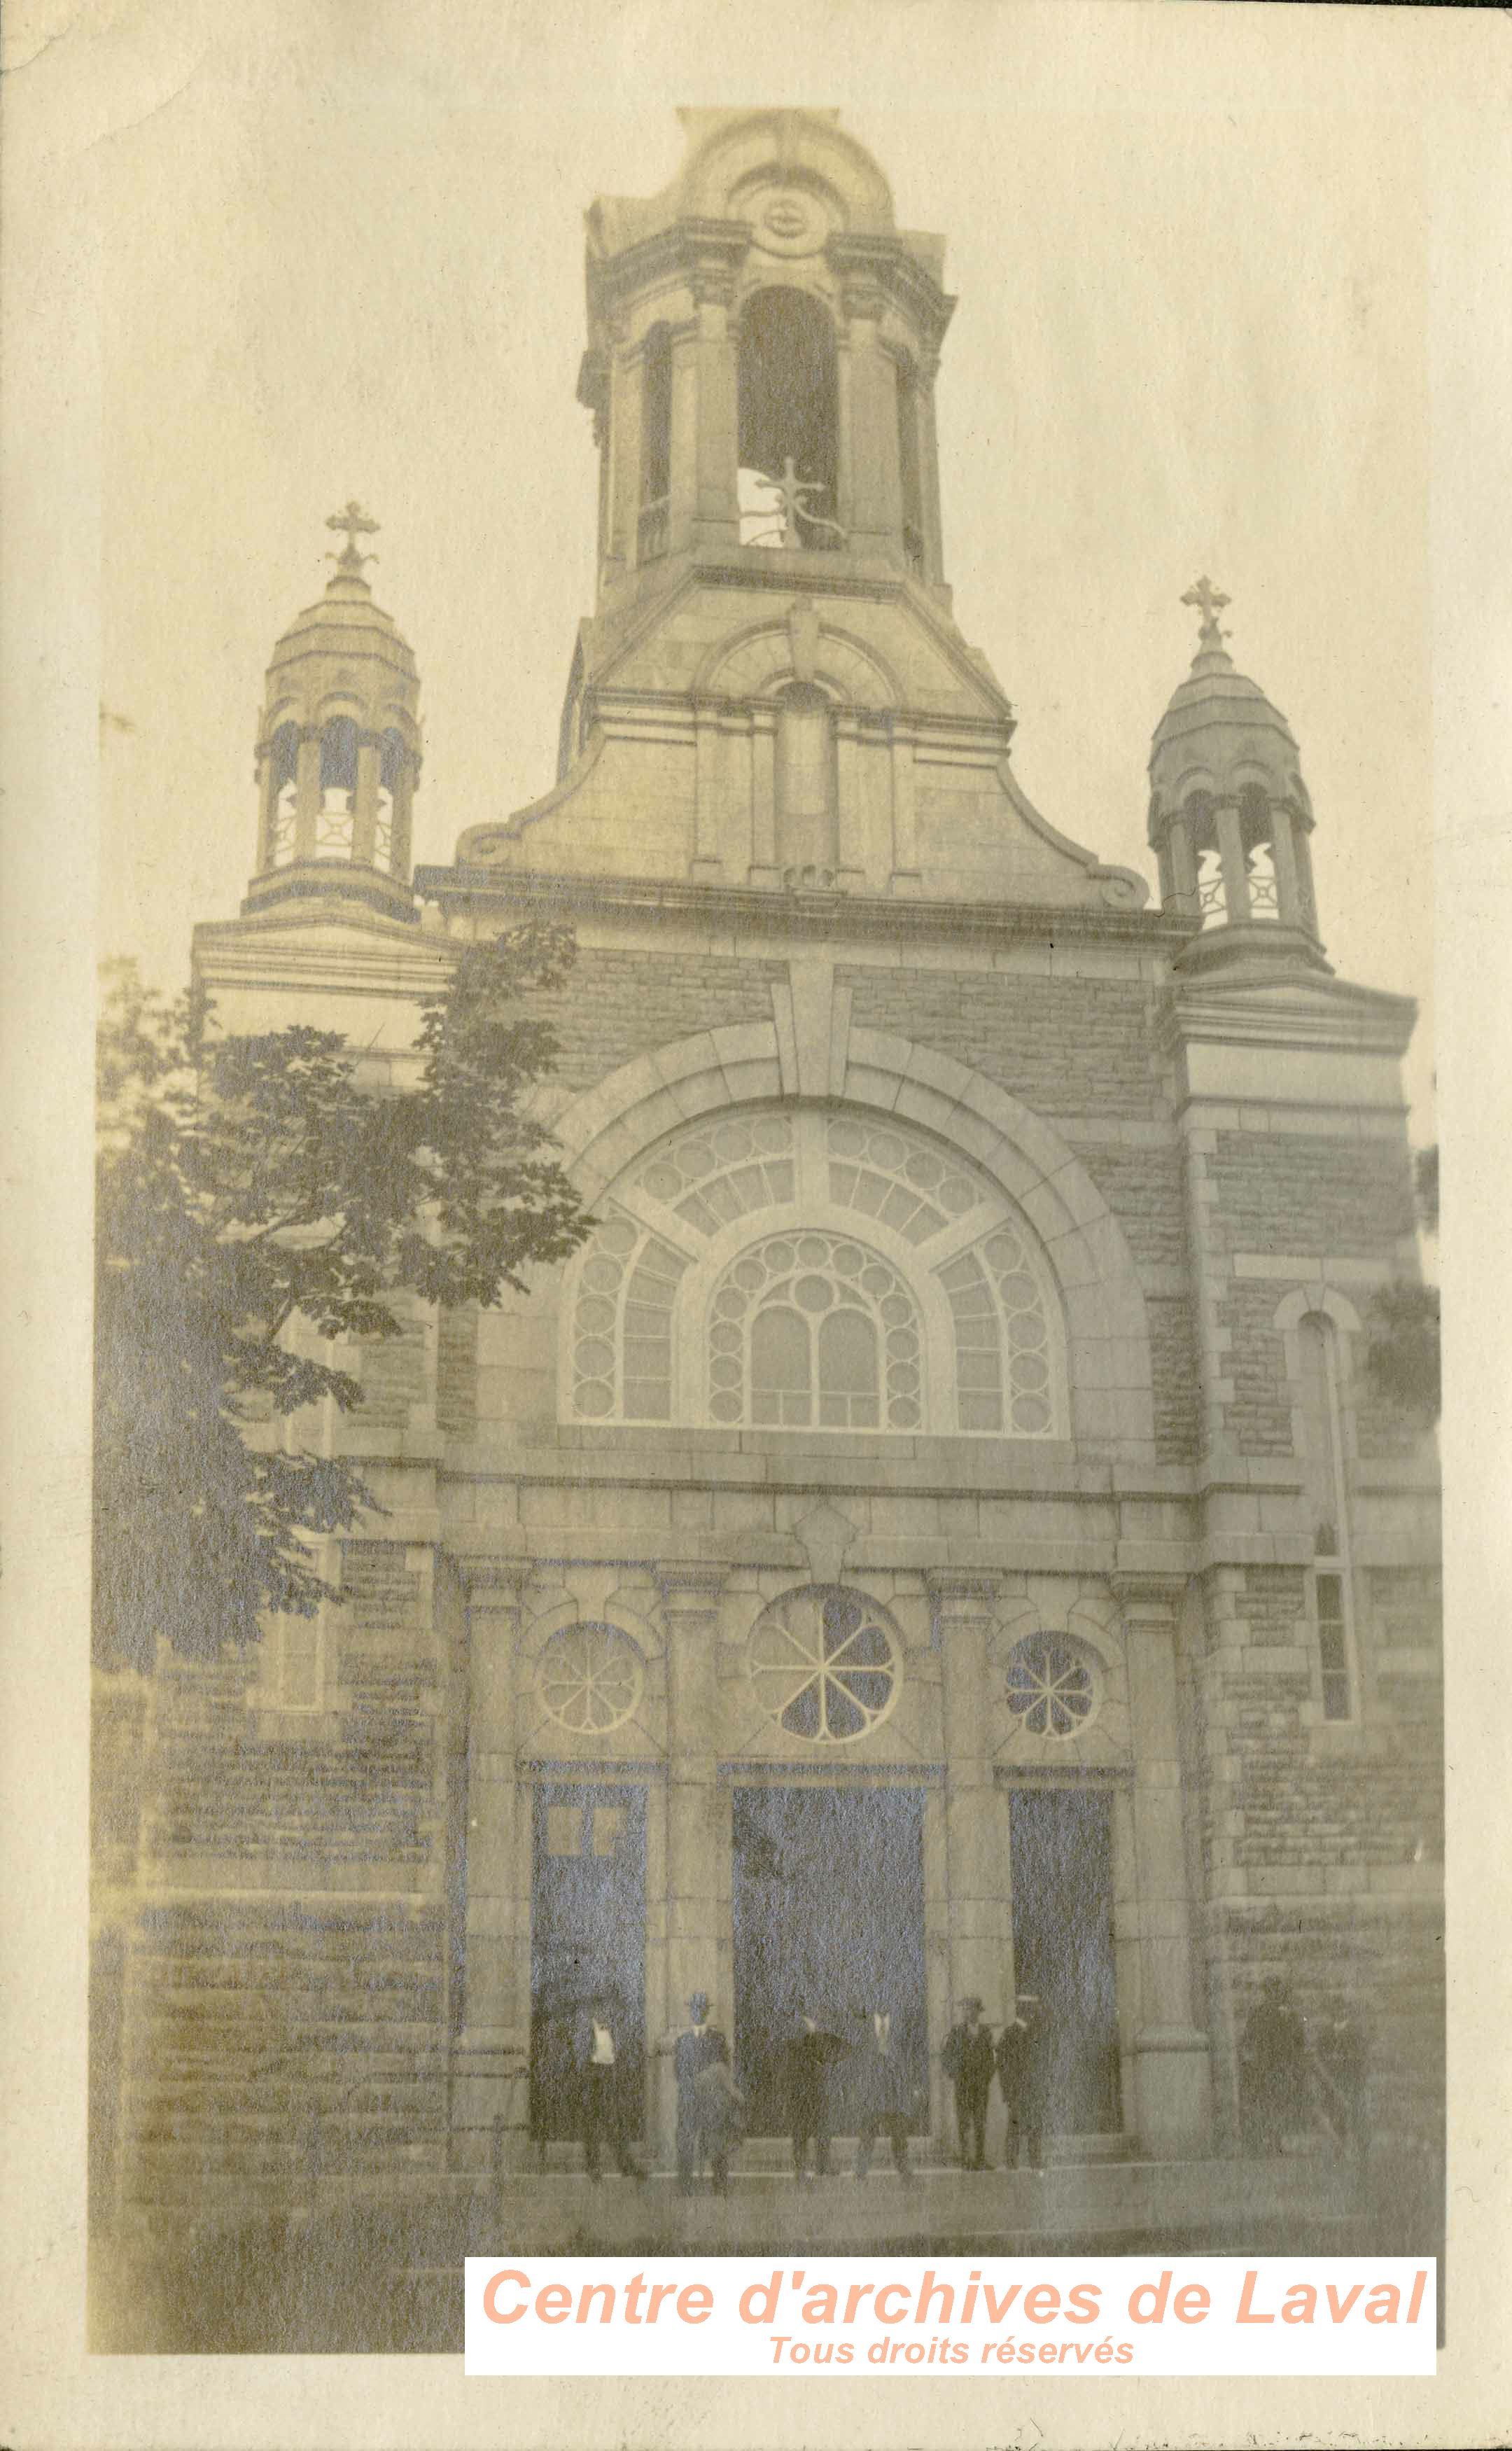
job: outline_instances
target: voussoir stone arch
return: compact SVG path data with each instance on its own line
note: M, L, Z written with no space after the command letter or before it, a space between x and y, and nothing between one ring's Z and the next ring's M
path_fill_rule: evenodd
M811 677L826 688L842 703L878 709L898 707L902 701L898 680L882 658L849 633L824 624L819 630L812 676L795 669L792 634L786 622L768 624L718 643L695 676L694 694L741 700L771 696L791 680Z
M1154 1429L1149 1339L1144 1294L1126 1238L1090 1175L1055 1130L1012 1095L956 1059L893 1034L852 1027L832 1060L831 1101L918 1125L974 1163L1024 1214L1039 1239L1063 1307L1072 1440L1081 1447L1115 1448L1131 1460L1153 1461ZM697 1033L633 1059L551 1116L552 1128L579 1194L590 1206L669 1131L717 1112L794 1095L775 1023L751 1022Z

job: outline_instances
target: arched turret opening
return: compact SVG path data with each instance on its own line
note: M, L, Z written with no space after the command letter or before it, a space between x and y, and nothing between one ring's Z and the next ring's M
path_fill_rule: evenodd
M409 816L407 758L403 736L392 727L381 735L373 856L375 866L390 873L403 874L407 867Z
M328 719L321 735L320 795L315 840L316 855L351 854L358 777L359 727L351 717L341 716Z
M278 727L268 747L265 786L267 814L265 868L275 868L288 864L294 858L296 842L297 786L300 737L299 725L289 721Z
M1276 819L1264 787L1254 783L1245 786L1240 794L1241 836L1245 853L1247 917L1259 922L1276 922L1281 918L1276 853Z
M836 523L838 471L838 392L835 328L821 302L797 289L776 285L756 292L741 316L738 356L738 441L741 542L830 550L844 541Z

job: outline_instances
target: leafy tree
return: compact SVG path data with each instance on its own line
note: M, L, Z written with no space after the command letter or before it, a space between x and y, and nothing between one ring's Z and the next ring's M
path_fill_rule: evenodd
M150 1666L159 1633L185 1656L206 1657L257 1639L265 1613L311 1614L333 1594L314 1567L307 1538L349 1529L376 1503L355 1461L289 1442L281 1423L327 1398L344 1414L360 1401L359 1382L336 1365L323 1339L398 1335L397 1302L491 1304L505 1288L526 1291L525 1270L569 1257L592 1225L522 1100L556 1060L552 1029L522 1008L530 990L560 985L572 962L572 939L560 930L526 927L457 953L445 986L422 1003L413 1086L383 1089L361 1085L362 1053L340 1035L301 1026L252 1036L216 1038L207 1010L188 993L171 1004L144 990L131 964L109 966L99 1037L96 1308L95 1652L101 1661Z
M1379 1396L1427 1422L1436 1421L1442 1405L1440 1293L1434 1284L1403 1283L1381 1287L1372 1297L1367 1309L1365 1361L1368 1378ZM1439 1150L1436 1144L1416 1153L1413 1180L1420 1217L1426 1233L1437 1234L1439 1223Z

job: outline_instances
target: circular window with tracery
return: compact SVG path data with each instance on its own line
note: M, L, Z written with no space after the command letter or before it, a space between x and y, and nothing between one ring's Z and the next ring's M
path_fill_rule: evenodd
M858 1592L840 1586L809 1586L785 1595L763 1612L752 1632L749 1655L751 1679L763 1707L787 1734L819 1745L848 1744L868 1735L890 1713L901 1684L901 1643L887 1614Z
M621 1724L633 1715L642 1694L643 1667L640 1654L630 1638L611 1625L579 1622L557 1632L544 1647L538 1669L537 1691L547 1715L565 1730L581 1735L604 1735Z
M1058 1635L1037 1634L1018 1643L1011 1656L1007 1675L1008 1705L1029 1734L1066 1738L1082 1731L1093 1715L1100 1696L1093 1662L1079 1645Z

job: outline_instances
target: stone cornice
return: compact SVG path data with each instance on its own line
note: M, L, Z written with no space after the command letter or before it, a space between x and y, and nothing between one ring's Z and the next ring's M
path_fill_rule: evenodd
M1171 953L1187 941L1190 924L1154 911L1087 902L1020 904L849 893L836 891L789 892L653 877L597 877L525 867L417 869L415 891L457 909L527 906L597 917L654 915L659 925L680 916L746 936L877 939L898 944L952 941L1115 942L1146 952Z
M1399 1058L1406 1051L1417 1016L1416 1000L1388 991L1358 986L1315 971L1258 968L1247 973L1211 974L1198 979L1176 976L1161 1031L1168 1050L1187 1043L1221 1043L1371 1053Z

